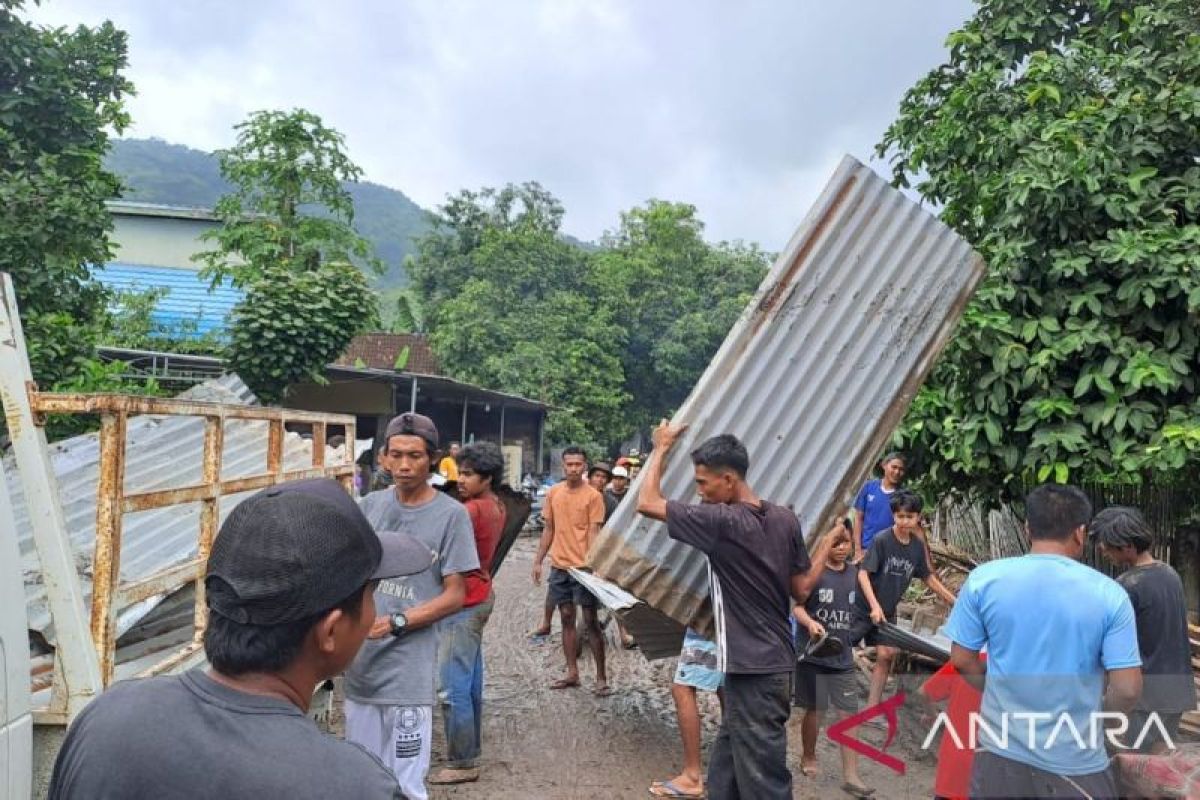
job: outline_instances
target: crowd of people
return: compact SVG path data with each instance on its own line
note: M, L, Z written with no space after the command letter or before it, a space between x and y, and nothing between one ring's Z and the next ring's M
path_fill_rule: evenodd
M787 763L789 721L796 707L803 776L818 775L817 742L827 714L842 718L862 708L853 648L874 647L875 664L865 702L881 701L896 654L881 634L913 581L921 581L951 609L944 631L953 643L949 663L922 687L930 701L948 701L953 737L944 731L934 792L937 797L1117 798L1107 741L1155 753L1174 744L1181 714L1195 707L1183 585L1173 568L1152 558L1150 528L1135 508L1111 507L1095 515L1084 493L1070 486L1039 486L1025 499L1030 554L988 562L973 571L956 597L936 576L922 521L923 499L904 487L905 458L890 453L856 499L853 513L806 548L796 513L756 494L747 480L751 455L731 434L711 437L689 453L699 502L662 495L662 477L684 427L661 424L635 498L629 491L641 457L590 465L578 446L562 452L564 479L548 492L532 580L548 584L542 635L558 609L566 671L549 688L563 691L583 686L578 661L584 638L594 664L593 695L611 695L598 601L570 571L586 566L588 550L620 502L636 502L637 513L665 523L667 535L706 554L714 629L686 631L671 687L683 750L682 771L648 787L654 797L791 799L794 780ZM238 505L223 524L206 567L206 670L116 684L84 709L69 730L53 772L51 798L268 797L428 797L427 785L477 781L482 750L483 632L493 609L492 562L507 516L497 493L505 467L498 447L482 442L443 449L433 421L409 412L389 422L378 457L387 482L355 503L335 480L315 479L271 487ZM317 685L344 674L346 742L322 735L304 716ZM700 692L718 693L722 719L705 771L702 767ZM863 778L854 749L841 747L842 790L856 799L877 796ZM1079 561L1089 538L1122 573L1116 582ZM446 763L430 774L435 703L445 725ZM1098 717L1123 722L1116 738L1061 735L1063 726L1086 732ZM459 501L434 488L453 480ZM966 734L975 719L985 736Z

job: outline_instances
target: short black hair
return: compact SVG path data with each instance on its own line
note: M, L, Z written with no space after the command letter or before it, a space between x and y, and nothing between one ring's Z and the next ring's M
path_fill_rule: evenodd
M894 451L888 453L882 457L879 463L882 466L894 460L899 460L907 466L907 459L905 455L898 451Z
M899 511L909 513L920 513L923 509L924 505L921 497L913 491L905 489L897 489L891 496L889 502L890 509L893 513Z
M1076 528L1087 525L1092 516L1092 503L1081 490L1074 486L1054 484L1043 484L1030 492L1025 499L1027 525L1031 539L1065 541Z
M279 672L291 665L299 655L305 637L318 622L333 610L340 610L348 616L356 616L362 611L366 585L335 606L306 619L275 625L258 625L237 622L210 611L208 622L204 635L204 646L207 659L215 670L225 675L236 676L253 672Z
M714 470L735 472L740 478L744 479L749 469L749 458L747 450L743 443L731 434L721 434L708 439L690 453L694 465Z
M502 454L498 446L490 442L476 442L460 449L457 459L458 464L468 466L482 477L490 478L490 487L494 490L498 490L502 482L505 465Z
M587 456L582 447L576 445L572 445L565 448L562 453L562 458L564 461L567 456L574 455L583 456L586 461Z
M1141 513L1135 508L1127 506L1110 506L1098 512L1088 525L1089 535L1093 537L1101 544L1116 548L1132 546L1138 554L1149 550L1153 542L1153 535L1149 525Z

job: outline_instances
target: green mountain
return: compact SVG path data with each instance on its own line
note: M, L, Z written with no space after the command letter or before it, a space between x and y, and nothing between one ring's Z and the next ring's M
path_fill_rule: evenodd
M107 168L121 177L126 185L123 200L186 206L211 207L230 189L220 174L217 159L211 154L156 139L116 139L105 160ZM377 279L380 289L394 289L405 284L404 257L414 251L413 238L422 235L429 227L427 213L400 191L368 182L347 185L355 205L355 225L359 232L372 243L386 267L386 273Z

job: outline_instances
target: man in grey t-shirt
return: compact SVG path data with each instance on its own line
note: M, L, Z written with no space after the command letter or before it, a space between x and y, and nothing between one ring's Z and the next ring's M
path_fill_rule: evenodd
M428 484L438 446L438 433L431 419L411 412L394 418L388 425L382 463L394 478L394 488L370 494L361 501L361 508L377 531L401 531L419 540L436 554L434 568L408 578L381 581L374 595L378 615L369 639L346 673L346 737L375 753L392 770L409 800L426 800L425 778L429 768L437 650L436 622L461 609L465 596L464 574L479 567L472 526L465 507Z
M376 617L371 588L378 579L427 571L433 559L429 549L404 536L391 533L378 537L346 491L332 479L314 479L268 488L240 504L222 525L207 565L206 598L210 613L203 643L211 669L115 684L85 708L70 728L53 770L50 799L124 800L268 798L366 798L404 800L397 783L376 757L362 748L324 734L304 715L316 685L341 672L359 649Z

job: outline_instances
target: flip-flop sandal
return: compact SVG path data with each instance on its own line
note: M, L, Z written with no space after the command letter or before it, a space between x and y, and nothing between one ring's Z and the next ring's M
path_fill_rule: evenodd
M691 798L695 800L703 800L706 796L706 792L702 789L698 792L685 792L677 786L671 781L659 782L655 781L649 789L650 795L655 797L674 798Z
M819 768L815 766L801 766L801 773L807 777L817 777L819 773Z
M868 800L875 796L875 790L867 787L860 787L847 783L842 783L841 789L859 800Z
M572 681L564 678L555 681L548 687L552 690L559 690L571 688L578 688L581 683L577 680Z

